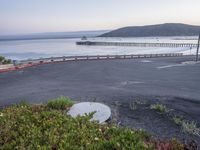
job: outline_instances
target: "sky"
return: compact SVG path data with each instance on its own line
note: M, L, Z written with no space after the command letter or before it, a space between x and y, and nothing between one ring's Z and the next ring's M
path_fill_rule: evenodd
M77 31L92 30L116 29L121 27L130 26L136 26L156 24L167 23L183 23L195 25L200 25L200 0L0 0L0 35L28 34L29 33L52 32Z

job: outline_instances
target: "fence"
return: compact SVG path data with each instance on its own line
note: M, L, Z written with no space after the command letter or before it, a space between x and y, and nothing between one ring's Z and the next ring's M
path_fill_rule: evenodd
M147 58L164 57L179 57L184 55L181 53L167 53L165 54L148 54L134 55L130 54L132 55L99 55L83 56L67 56L59 57L43 58L39 59L29 60L20 61L21 64L25 64L40 63L45 63L56 62L69 61L73 61L90 60L98 60L115 59L130 59L143 58Z
M70 56L56 57L46 58L36 59L30 60L32 59L26 60L24 60L19 62L15 62L15 64L10 67L2 68L0 68L0 73L5 72L17 70L22 69L29 67L36 66L43 64L45 64L57 62L76 61L80 61L97 60L107 60L124 59L131 59L144 58L148 58L165 57L179 57L184 55L181 53L167 53L165 54L150 54L132 55L102 55L84 56Z

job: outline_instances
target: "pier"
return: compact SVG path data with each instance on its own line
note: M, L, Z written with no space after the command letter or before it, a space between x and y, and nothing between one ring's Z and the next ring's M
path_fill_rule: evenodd
M179 47L185 47L192 48L197 47L197 44L189 43L145 43L129 42L103 42L87 41L79 41L75 43L78 45L94 46L126 46L141 47L170 47L174 48Z

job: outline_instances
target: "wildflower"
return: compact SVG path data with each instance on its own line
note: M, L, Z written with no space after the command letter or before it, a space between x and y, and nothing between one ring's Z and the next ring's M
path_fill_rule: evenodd
M95 141L98 141L100 139L96 137L95 136Z
M3 117L3 113L0 113L0 117Z

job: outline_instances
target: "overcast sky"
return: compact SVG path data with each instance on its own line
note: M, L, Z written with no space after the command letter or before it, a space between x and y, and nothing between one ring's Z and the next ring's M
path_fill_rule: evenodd
M22 34L44 32L54 32L71 31L90 30L113 29L126 26L146 25L150 24L167 23L183 23L196 25L200 25L200 0L0 0L0 35L13 34Z

